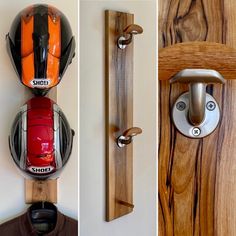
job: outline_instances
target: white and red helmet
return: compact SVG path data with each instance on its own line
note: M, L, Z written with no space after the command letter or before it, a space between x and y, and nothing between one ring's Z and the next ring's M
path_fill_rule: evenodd
M10 150L14 161L19 168L25 173L35 178L46 178L50 177L62 169L68 160L71 153L73 141L74 132L71 128L65 116L62 111L56 103L47 97L34 97L28 101L25 105L21 107L21 111L17 115L12 126L9 141Z

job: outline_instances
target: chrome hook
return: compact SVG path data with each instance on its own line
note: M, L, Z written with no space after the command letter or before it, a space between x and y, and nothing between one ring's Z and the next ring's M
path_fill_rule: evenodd
M133 38L133 35L142 34L143 32L143 28L141 26L134 24L132 24L128 26L124 29L123 33L127 35L127 37L123 36L121 36L118 38L118 42L117 43L119 48L121 49L125 49L127 45L128 45L132 42Z
M218 83L224 84L225 83L225 79L223 78L221 74L214 70L204 69L185 69L176 74L170 81L170 83L177 83L175 82L184 83L189 83L189 119L192 125L197 125L201 124L204 119L205 115L206 92L206 86L207 84Z
M127 130L121 135L117 138L117 144L119 147L123 147L129 144L133 141L133 137L137 135L142 133L142 129L138 127L133 127Z
M177 129L183 134L188 137L193 138L202 138L208 135L213 132L219 123L220 119L220 110L216 100L211 95L206 92L206 84L218 83L225 84L225 79L218 72L214 70L200 69L185 69L176 74L170 81L170 83L176 83L176 82L189 84L189 91L179 96L173 106L172 113L172 119Z

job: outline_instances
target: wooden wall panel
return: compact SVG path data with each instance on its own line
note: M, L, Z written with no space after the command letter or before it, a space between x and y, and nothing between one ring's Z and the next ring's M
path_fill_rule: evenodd
M122 50L117 47L117 40L119 36L123 34L123 30L129 25L134 24L134 15L129 13L106 10L105 14L106 36L106 140L107 144L106 149L106 213L106 220L110 221L130 213L132 212L134 207L133 202L133 146L132 143L120 149L116 143L116 138L128 129L133 127L133 44L128 45L125 50Z
M40 181L35 179L25 178L25 203L30 204L41 201L46 201L54 203L57 203L57 179L50 180L44 180ZM55 102L57 103L57 87L53 87L48 93L46 96L51 99ZM31 91L30 92L28 88L25 88L25 92L27 99L33 98L34 96Z
M236 99L236 81L228 80L225 86L218 85L208 86L208 92L214 96L220 105L223 115L220 125L210 136L199 140L195 140L184 137L176 130L171 121L170 113L174 100L187 89L186 85L180 84L170 85L168 81L159 81L159 164L158 168L159 174L158 182L159 196L159 235L170 235L181 236L202 235L227 236L236 235L236 134L236 111L235 107ZM230 0L159 0L159 49L177 43L192 41L205 41L221 43L236 48L236 1Z
M232 48L224 44L219 43L198 41L193 42L189 42L179 43L163 48L159 49L158 62L159 66L158 71L158 76L159 80L168 80L180 71L187 68L196 69L210 69L218 71L226 80L236 80L236 48Z
M27 204L31 204L37 202L46 201L54 203L57 203L57 179L40 180L30 179L25 179L25 201Z

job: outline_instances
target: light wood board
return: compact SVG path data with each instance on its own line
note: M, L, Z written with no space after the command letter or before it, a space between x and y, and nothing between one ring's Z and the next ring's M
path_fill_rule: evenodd
M159 66L158 75L159 80L169 80L173 76L180 71L184 69L208 69L210 68L219 72L226 79L236 79L236 49L227 46L223 44L208 42L199 42L197 41L195 42L179 43L159 50L158 59Z
M41 180L25 179L25 190L26 188L25 195L25 202L29 204L43 201L44 202L45 201L53 203L57 203L57 179L49 180Z
M25 182L25 203L30 204L37 202L44 201L52 202L53 203L57 203L57 179L50 180L41 180L27 179L26 177ZM47 95L47 97L48 97L54 101L57 102L57 88L55 87L51 89ZM29 89L27 88L25 93L29 94ZM30 97L33 97L32 93Z

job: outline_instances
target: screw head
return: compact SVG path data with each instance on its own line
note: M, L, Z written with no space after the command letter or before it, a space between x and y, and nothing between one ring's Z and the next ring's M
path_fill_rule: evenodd
M192 134L195 136L199 136L201 133L201 132L200 128L196 127L195 126L192 130Z
M186 106L187 105L183 102L181 101L176 104L176 108L180 111L181 111L185 110Z
M213 101L209 101L206 105L206 107L209 111L213 111L216 107L216 105Z

